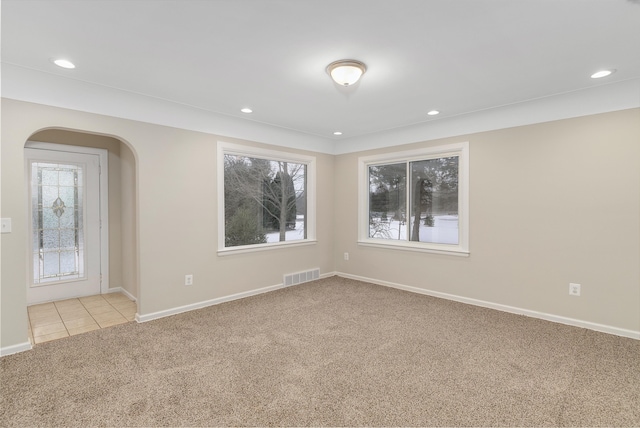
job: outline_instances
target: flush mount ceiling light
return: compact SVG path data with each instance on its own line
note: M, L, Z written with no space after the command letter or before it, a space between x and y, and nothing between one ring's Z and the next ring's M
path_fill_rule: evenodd
M591 75L591 78L596 79L606 77L610 75L616 71L614 70L601 70Z
M428 112L427 115L434 116L439 114L440 112L437 110L432 110Z
M334 131L336 132L333 132L333 135L339 136L342 135L342 132L338 131Z
M355 84L366 71L367 69L365 64L356 60L340 60L332 63L327 66L326 71L336 83L342 86L349 86Z
M75 67L75 65L71 62L65 59L52 59L53 63L60 67L68 69L74 69Z
M244 113L248 114L253 112L252 109L248 108L243 108L240 110L243 114Z

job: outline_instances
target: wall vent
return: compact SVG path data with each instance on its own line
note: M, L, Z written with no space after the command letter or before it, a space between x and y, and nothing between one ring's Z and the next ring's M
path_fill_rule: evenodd
M295 285L314 280L319 279L320 275L320 270L321 269L317 268L312 270L283 275L283 284L285 287Z

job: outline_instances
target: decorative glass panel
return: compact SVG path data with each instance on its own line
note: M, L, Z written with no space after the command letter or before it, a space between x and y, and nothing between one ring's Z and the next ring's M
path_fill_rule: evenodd
M54 281L84 278L84 271L83 194L83 166L77 165L33 162L31 166L32 203L33 245L33 285Z

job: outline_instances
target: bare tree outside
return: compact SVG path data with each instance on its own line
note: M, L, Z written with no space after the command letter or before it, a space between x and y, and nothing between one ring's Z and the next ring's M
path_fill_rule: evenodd
M420 242L458 244L458 174L459 158L455 156L445 157L369 166L369 237L381 239L406 240Z
M305 164L235 155L224 154L225 246L249 245L275 241L283 241L306 238L306 168ZM260 233L241 233L237 228L254 231L260 231ZM245 237L239 240L229 239L236 236ZM241 215L242 221L234 217ZM298 234L287 233L297 230Z

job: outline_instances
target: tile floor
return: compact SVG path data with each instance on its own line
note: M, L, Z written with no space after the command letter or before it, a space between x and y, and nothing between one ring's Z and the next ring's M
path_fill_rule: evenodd
M29 323L29 338L33 344L41 343L123 323L133 321L137 310L136 303L120 292L77 298L35 305L28 307Z

